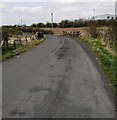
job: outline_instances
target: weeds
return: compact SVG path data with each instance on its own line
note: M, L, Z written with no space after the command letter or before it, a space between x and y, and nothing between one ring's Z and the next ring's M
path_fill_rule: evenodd
M35 47L44 41L44 39L40 39L42 40L33 41L29 43L28 43L25 45L21 47L14 50L13 47L5 48L3 48L2 52L3 50L2 55L2 61L6 61L5 60L13 57L20 54L25 52Z
M96 38L98 39L90 38L86 38L88 39L81 39L88 45L89 45L96 54L99 59L99 61L106 75L107 79L109 79L112 85L115 90L116 94L117 92L117 74L116 76L117 70L117 58L116 54L115 56L110 53L102 44L100 39Z

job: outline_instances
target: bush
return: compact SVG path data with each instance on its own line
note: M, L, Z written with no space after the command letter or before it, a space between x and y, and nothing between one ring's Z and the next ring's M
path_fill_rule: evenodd
M106 44L106 45L110 47L111 49L116 50L117 44L117 21L113 20L113 23L111 20L111 24L108 28L108 29L104 31L103 40Z
M111 28L112 28L112 36L115 47L117 47L117 20L113 20Z
M91 37L93 38L97 38L98 36L97 25L97 21L90 21L88 24L88 31Z

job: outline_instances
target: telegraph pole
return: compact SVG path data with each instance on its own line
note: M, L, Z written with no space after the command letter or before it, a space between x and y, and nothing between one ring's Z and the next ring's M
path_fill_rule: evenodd
M53 29L53 13L51 11L51 26Z
M94 14L93 12L94 21L95 19L95 9L93 9Z

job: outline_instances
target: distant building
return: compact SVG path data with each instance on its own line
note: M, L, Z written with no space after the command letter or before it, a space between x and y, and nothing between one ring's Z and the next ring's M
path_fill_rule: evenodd
M91 18L93 20L106 20L117 19L117 15L108 14L104 14L102 15L98 15Z

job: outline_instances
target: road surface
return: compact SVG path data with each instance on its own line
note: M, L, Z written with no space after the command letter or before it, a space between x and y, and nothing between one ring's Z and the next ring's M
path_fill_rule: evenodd
M99 71L92 61L89 56L77 42L71 39L62 36L56 37L58 36L49 36L45 42L30 51L23 54L19 56L13 58L3 63L3 81L2 85L3 89L3 118L114 118L114 105L107 93L108 93L104 86L106 86Z

